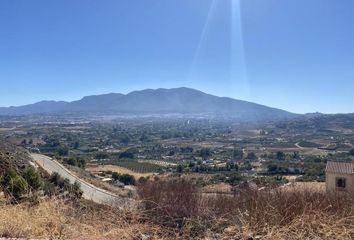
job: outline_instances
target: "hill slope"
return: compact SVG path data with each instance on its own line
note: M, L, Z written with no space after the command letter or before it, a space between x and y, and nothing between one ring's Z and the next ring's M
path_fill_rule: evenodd
M0 108L0 114L5 115L15 115L45 113L59 113L104 114L198 114L209 115L235 118L249 120L281 119L293 117L297 115L281 110L249 102L223 97L219 97L204 93L200 91L188 88L176 88L174 89L158 89L154 90L150 89L139 91L135 91L125 95L112 93L110 94L84 97L83 99L69 103L65 102L44 102L18 107L4 108Z
M0 139L0 175L8 168L22 169L29 165L29 162L33 160L32 159L28 152L25 150L17 147L8 143L3 140Z

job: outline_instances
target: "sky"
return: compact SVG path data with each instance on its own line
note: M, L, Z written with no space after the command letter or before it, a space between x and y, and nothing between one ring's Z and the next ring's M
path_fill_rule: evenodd
M43 100L76 100L88 95L116 92L122 93L149 88L191 87L212 94L250 101L298 113L314 112L333 113L354 112L354 0L151 0L74 0L49 1L45 0L1 0L0 8L0 106L22 105Z

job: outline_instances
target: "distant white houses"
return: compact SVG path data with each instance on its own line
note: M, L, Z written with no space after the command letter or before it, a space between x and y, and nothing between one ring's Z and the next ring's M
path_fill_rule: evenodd
M327 161L326 172L326 190L329 192L339 191L350 192L354 193L354 162L333 162L329 161L328 163Z

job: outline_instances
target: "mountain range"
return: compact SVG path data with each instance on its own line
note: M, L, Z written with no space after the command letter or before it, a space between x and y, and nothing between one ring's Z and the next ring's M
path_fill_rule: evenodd
M298 115L279 109L273 108L258 104L226 97L218 97L193 89L181 87L183 88L165 89L148 89L139 91L135 91L127 94L114 93L90 96L85 97L80 100L71 102L59 101L43 101L36 103L22 106L12 107L0 107L0 115L17 115L40 114L93 114L100 115L104 114L125 115L130 114L139 115L162 114L177 114L200 115L226 117L248 120L266 120L285 119L295 117Z

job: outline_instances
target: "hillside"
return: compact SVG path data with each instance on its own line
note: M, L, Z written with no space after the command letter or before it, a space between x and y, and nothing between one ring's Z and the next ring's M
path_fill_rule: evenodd
M20 169L25 167L29 165L29 163L31 160L29 153L25 150L12 145L2 140L0 140L0 175L6 169L10 167L17 169Z
M64 102L46 101L24 106L5 108L0 108L0 115L20 115L44 113L98 114L131 114L135 115L150 114L188 114L224 117L246 120L264 120L285 119L293 117L298 115L289 112L249 102L223 97L219 97L204 93L200 91L188 88L176 88L174 89L158 89L154 90L150 89L132 92L125 95L123 94L115 93L85 97L80 100L71 102Z

